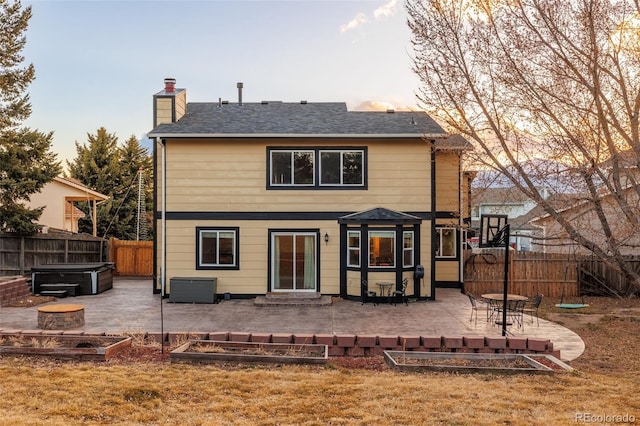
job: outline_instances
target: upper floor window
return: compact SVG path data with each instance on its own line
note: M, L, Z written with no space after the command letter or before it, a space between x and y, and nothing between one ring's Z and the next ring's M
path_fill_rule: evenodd
M366 189L366 147L356 148L335 147L327 148L295 148L276 147L267 149L268 159L268 187L272 189L301 188L315 188L330 189L335 188Z
M270 165L271 175L271 185L287 185L308 186L314 184L314 151L304 151L285 150L281 151L271 151Z
M320 185L363 185L364 181L363 164L363 151L350 151L342 150L338 151L320 150Z

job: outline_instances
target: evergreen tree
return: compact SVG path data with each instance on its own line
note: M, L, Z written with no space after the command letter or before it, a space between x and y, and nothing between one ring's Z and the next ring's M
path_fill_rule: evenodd
M137 236L138 212L138 172L142 169L145 182L151 182L152 159L134 136L130 137L122 147L118 147L118 140L116 136L107 132L105 128L100 128L95 135L88 134L88 144L82 145L76 143L77 156L73 162L66 162L71 176L94 190L109 196L109 200L99 205L97 216L97 229L98 235L106 238L113 237L124 240L135 240ZM79 222L80 232L92 232L93 226L89 205L81 203L79 206L87 216ZM150 188L145 184L145 211L152 211Z
M118 140L116 136L107 132L106 128L102 127L97 130L96 135L88 134L88 143L82 145L76 142L77 157L72 162L66 161L70 176L78 180L85 185L98 192L106 195L110 198L100 205L97 212L97 235L107 237L112 235L107 233L108 227L115 210L116 203L114 197L120 193L121 187L120 153L117 147ZM87 215L79 221L79 232L93 233L92 217L88 203L79 203L78 207Z
M137 138L132 135L119 150L122 187L122 191L117 197L117 213L111 225L110 234L125 240L149 239L140 237L138 226L140 221L147 222L147 217L139 217L139 197L143 204L140 209L141 214L152 211L151 196L148 183L151 182L152 160L146 149L141 146ZM142 181L145 185L141 188L144 194L139 194L140 173L142 173Z
M52 133L46 134L26 128L20 128L21 123L31 115L31 106L26 88L35 79L35 70L32 64L22 67L23 57L21 53L26 41L25 33L31 14L31 7L22 9L19 1L10 3L6 0L0 0L0 230L22 234L33 234L41 228L36 222L39 218L44 207L28 208L25 204L33 193L37 193L60 172L60 163L56 161L56 155L50 152L52 137Z

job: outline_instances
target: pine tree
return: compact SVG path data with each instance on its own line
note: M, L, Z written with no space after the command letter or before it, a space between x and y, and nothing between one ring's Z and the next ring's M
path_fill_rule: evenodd
M152 181L151 176L153 163L151 158L146 149L141 146L137 138L133 134L120 149L122 176L123 183L130 183L121 201L119 219L126 218L126 220L122 220L118 227L114 232L119 238L133 240L137 238L142 239L137 231L138 229L138 221L147 222L147 217L139 217L139 214L152 211L152 195L148 183ZM139 186L140 178L139 174L142 174L142 180L145 184L142 188L143 194L139 198ZM138 205L139 201L143 203L142 207ZM147 233L147 238L152 237Z
M66 161L70 176L76 179L92 189L108 196L108 200L101 204L97 212L97 235L106 237L111 235L106 233L117 204L114 198L121 190L120 154L117 148L118 138L113 134L109 133L103 126L97 130L96 135L88 134L88 144L80 144L76 142L77 157L72 162ZM78 207L85 212L86 217L79 221L79 232L93 233L92 217L90 213L90 207L88 203L79 203Z
M76 143L77 156L73 162L66 162L71 177L77 179L94 190L109 196L109 200L100 205L97 214L97 229L98 235L106 238L113 237L124 240L135 240L138 217L138 173L141 168L147 181L151 180L149 175L152 169L152 161L146 149L142 148L135 136L131 136L122 147L118 147L118 140L116 136L107 132L106 128L99 128L95 135L88 134L88 144L82 145ZM80 232L92 232L93 226L88 204L80 202L79 206L87 216L79 222ZM152 200L150 192L146 189L145 200ZM149 201L145 207L146 211L151 211L152 207Z
M32 64L21 66L24 58L21 54L26 42L25 34L31 14L31 7L22 9L19 1L10 3L6 0L0 0L0 230L22 234L31 234L36 232L42 227L36 223L44 207L30 208L25 205L31 195L38 192L60 172L60 163L56 161L56 155L50 152L53 133L46 134L26 128L20 128L21 123L31 115L31 106L26 88L35 79L35 70Z

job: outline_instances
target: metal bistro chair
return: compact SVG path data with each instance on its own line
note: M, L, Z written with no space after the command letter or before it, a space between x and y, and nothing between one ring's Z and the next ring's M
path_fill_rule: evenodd
M522 300L522 301L519 300L510 305L507 312L508 316L518 328L522 328L524 331L524 309L526 301Z
M468 293L467 294L467 295L470 301L472 307L470 319L470 323L473 319L475 313L475 324L477 325L478 302L478 301L472 294Z
M363 304L367 303L369 298L373 298L373 302L374 306L377 305L377 293L368 289L368 283L365 279L362 282L362 289L361 304Z
M533 324L533 318L534 313L537 321L537 326L539 326L539 308L543 298L542 293L533 297L531 303L524 307L524 312L530 316L531 322Z
M394 306L399 302L400 303L405 303L408 307L408 297L406 296L406 292L408 285L408 278L404 278L402 281L402 288L401 290L397 290L392 293L392 295Z

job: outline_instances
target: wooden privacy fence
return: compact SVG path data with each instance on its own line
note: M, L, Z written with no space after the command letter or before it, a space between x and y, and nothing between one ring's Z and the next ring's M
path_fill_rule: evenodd
M540 293L546 297L559 298L563 296L568 297L580 295L577 277L577 267L576 260L569 258L565 255L533 252L510 251L509 278L509 293L524 295L530 297ZM504 249L485 249L475 254L470 251L465 254L464 281L464 291L477 295L495 292L502 292L504 283Z
M582 258L579 262L579 279L582 292L587 294L606 295L629 296L637 292L629 283L626 277L620 272L605 264L603 261L592 258ZM624 258L627 266L640 275L640 256L629 256Z
M113 238L109 240L110 250L110 260L115 263L115 275L130 276L152 276L153 270L153 241L124 241Z
M0 275L4 276L13 275L19 275L23 276L30 273L32 267L57 263L85 263L106 261L106 240L88 235L80 234L53 233L49 234L37 234L30 236L22 236L0 233Z

